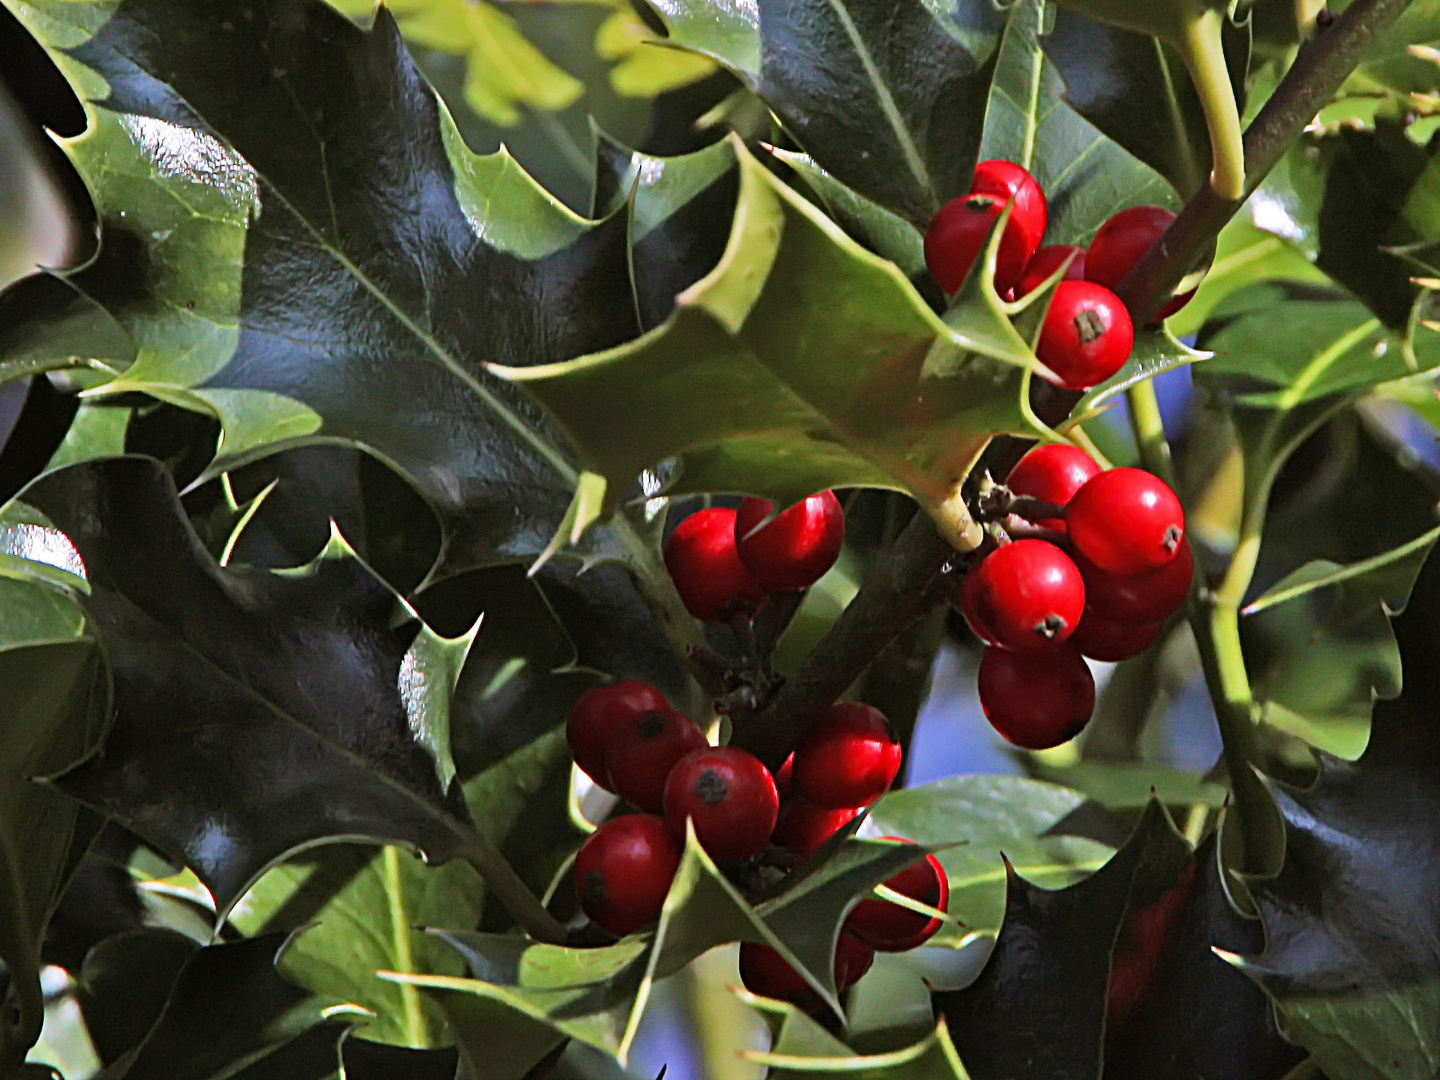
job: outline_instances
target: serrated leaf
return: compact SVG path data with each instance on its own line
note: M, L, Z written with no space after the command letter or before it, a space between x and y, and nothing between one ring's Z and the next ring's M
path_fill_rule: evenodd
M1156 329L1144 328L1137 332L1130 357L1122 368L1112 377L1088 391L1072 412L1072 416L1080 418L1114 400L1132 387L1147 380L1186 365L1209 359L1214 354L1191 348L1179 341L1167 327Z
M145 1038L162 1012L175 981L188 959L201 947L197 941L171 929L147 928L114 934L91 949L76 977L75 997L80 1006L88 1033L102 1063L110 1065Z
M532 183L508 155L473 156L407 56L389 15L365 33L316 0L272 0L251 19L232 18L230 5L128 0L123 4L43 3L20 13L83 95L103 103L89 132L65 147L96 199L107 237L100 262L74 280L113 310L142 348L124 378L93 393L143 392L220 418L225 430L216 467L319 438L361 444L404 471L440 515L448 541L442 558L450 570L541 551L564 512L578 474L552 429L518 390L484 372L486 360L520 364L557 360L618 343L634 335L623 216L595 224L576 218ZM168 29L142 50L140 27L152 23Z
M99 304L59 276L43 272L13 285L0 298L0 382L58 369L94 367L112 369L125 368L135 358L136 344L116 319Z
M1069 766L1049 765L1035 756L1025 763L1030 772L1038 778L1079 791L1109 809L1143 809L1154 796L1168 806L1203 804L1217 810L1224 804L1228 793L1224 785L1208 782L1197 774L1146 762L1127 762L1096 760L1084 760ZM1016 867L1026 877L1023 868Z
M947 1019L956 1046L975 1080L1034 1074L1061 1080L1097 1080L1101 1069L1111 955L1123 920L1130 907L1151 902L1173 882L1190 858L1190 850L1158 803L1152 803L1129 841L1100 870L1082 882L1052 893L1037 888L1010 870L1005 919L987 965L976 982L964 990L935 995L936 1011Z
M1300 598L1316 590L1339 587L1339 599L1331 619L1342 623L1381 603L1392 615L1401 611L1419 572L1440 534L1438 528L1398 548L1359 562L1344 566L1324 561L1307 564L1273 586L1243 609L1242 614L1251 615L1270 607Z
M999 931L1004 910L1006 871L1002 853L1025 879L1048 888L1064 887L1094 872L1111 857L1112 847L1077 835L1065 835L1065 820L1086 801L1080 793L1057 785L1017 777L975 776L952 778L887 794L874 807L869 819L884 833L903 836L923 845L942 847L937 856L946 870L951 886L950 912L970 932Z
M83 464L45 475L25 493L75 544L89 572L91 589L85 608L110 661L118 717L101 756L92 757L57 780L62 790L114 816L173 859L191 867L214 895L221 916L265 869L300 847L343 837L366 837L414 847L441 863L465 846L471 827L457 788L443 784L449 749L426 741L434 732L415 731L401 689L403 668L420 627L392 592L352 556L335 547L301 571L276 572L220 568L204 549L185 518L168 473L154 460L134 457ZM448 694L448 686L431 686L420 694Z
M284 935L273 934L232 944L215 945L195 950L178 973L167 1004L143 1041L102 1073L97 1080L257 1080L321 1080L334 1075L339 1065L338 1041L350 1025L341 1019L325 1019L326 1003L284 981L276 971L276 959L286 940Z
M870 1080L971 1080L951 1040L943 1016L933 1032L915 1044L886 1053L861 1055L840 1043L828 1053L802 1052L794 1044L800 1041L792 1031L799 1025L814 1022L796 1012L793 1021L788 1019L774 1047L769 1052L751 1051L744 1054L746 1060L769 1069L768 1077L791 1079L802 1076L839 1074ZM817 1049L805 1045L804 1050Z
M564 425L587 467L610 479L612 490L652 461L680 458L671 492L744 491L787 504L825 486L905 486L932 504L948 496L990 434L1024 428L1017 397L1023 366L1038 364L996 305L958 302L946 324L936 318L894 266L865 252L737 146L741 170L740 206L725 256L717 268L679 297L676 312L660 327L628 346L568 363L503 370L542 402Z

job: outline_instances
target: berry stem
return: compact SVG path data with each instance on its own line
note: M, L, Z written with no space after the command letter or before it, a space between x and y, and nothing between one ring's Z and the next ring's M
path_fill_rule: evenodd
M1246 177L1243 140L1238 109L1222 44L1224 12L1208 7L1183 23L1182 50L1205 115L1211 143L1212 168L1210 185L1218 197L1227 201L1244 198Z
M567 931L536 898L501 852L480 828L471 828L463 834L464 842L457 854L480 874L489 892L497 899L520 928L536 941L551 944L566 944Z
M1126 390L1132 428L1143 466L1175 488L1175 480L1172 455L1164 429L1162 417L1152 380L1147 379Z

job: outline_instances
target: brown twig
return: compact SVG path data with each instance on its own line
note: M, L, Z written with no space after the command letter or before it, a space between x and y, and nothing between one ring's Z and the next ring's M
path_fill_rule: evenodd
M925 514L917 514L844 612L798 668L758 712L733 717L735 741L775 766L822 711L835 701L898 634L945 599L941 575L961 557L942 540ZM1403 12L1411 0L1357 0L1299 51L1289 71L1245 133L1246 193L1254 191L1358 63L1369 44ZM1139 322L1149 321L1161 310L1183 278L1195 268L1244 201L1221 200L1206 184L1121 284L1118 293ZM977 468L1003 478L1034 441L1003 436L993 441ZM1038 416L1051 427L1063 422L1081 395L1041 385L1032 403Z

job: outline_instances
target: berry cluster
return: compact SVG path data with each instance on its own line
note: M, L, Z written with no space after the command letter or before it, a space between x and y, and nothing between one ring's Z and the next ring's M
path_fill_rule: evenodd
M1004 542L969 569L960 589L960 608L972 630L987 645L977 677L981 706L994 727L1010 742L1031 749L1046 749L1075 737L1088 721L1094 705L1094 682L1084 658L1115 662L1141 653L1155 641L1163 622L1182 605L1191 587L1193 565L1180 502L1163 480L1134 467L1102 470L1088 454L1074 446L1055 444L1034 448L1013 468L997 503L1007 511L1034 521L1015 530L1035 534Z
M1009 204L1011 210L998 243L994 288L1005 298L1019 301L1063 269L1063 280L1056 286L1036 343L1036 356L1066 389L1083 390L1102 382L1118 372L1130 355L1134 334L1131 315L1113 291L1175 217L1168 210L1153 206L1134 207L1117 213L1098 230L1087 251L1072 245L1041 246L1048 221L1048 203L1036 179L1021 166L1000 159L978 164L970 193L947 203L933 218L925 234L924 253L931 274L948 295L958 291L983 251L994 224ZM1171 300L1159 317L1167 317L1188 301L1194 289Z

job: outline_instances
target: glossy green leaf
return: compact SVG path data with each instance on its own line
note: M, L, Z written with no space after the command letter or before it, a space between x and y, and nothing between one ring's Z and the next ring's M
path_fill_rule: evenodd
M1224 785L1208 782L1197 774L1146 762L1116 762L1097 760L1085 760L1069 766L1051 766L1036 758L1026 765L1037 778L1077 790L1109 809L1140 809L1148 804L1153 795L1169 806L1204 804L1218 810L1224 803L1228 793Z
M942 849L937 856L947 870L951 888L950 910L967 932L999 930L1005 903L1006 869L1002 853L1020 875L1043 888L1061 888L1091 874L1108 860L1113 848L1081 835L1066 835L1065 822L1085 801L1083 794L1057 785L1017 777L975 776L957 777L888 794L875 805L870 818L881 831L930 846L959 845Z
M1142 382L1180 367L1210 358L1210 353L1188 347L1177 339L1168 327L1156 329L1143 329L1136 335L1130 358L1114 376L1088 391L1071 413L1078 418L1113 401L1126 391Z
M670 320L631 345L564 364L505 370L558 417L589 468L609 478L612 491L648 464L672 456L679 459L672 492L739 491L766 495L785 505L826 486L906 486L931 503L943 501L991 434L1025 427L1017 403L1021 373L1037 362L992 300L958 304L947 325L936 318L894 266L866 253L741 149L741 204L725 256L713 272L682 294Z
M405 53L388 15L365 33L316 0L232 19L230 6L129 0L122 4L47 3L22 8L21 15L96 109L92 129L66 148L96 200L107 236L101 259L74 280L114 311L140 348L134 365L100 393L143 392L220 418L224 431L218 466L316 438L362 445L402 469L437 511L448 536L443 559L450 569L538 553L565 512L578 474L552 428L518 389L485 373L486 361L523 364L558 360L619 343L637 332L629 291L624 218L593 224L576 217L534 185L508 155L473 156ZM168 28L153 42L142 28L154 22Z
M175 981L185 964L201 946L195 940L173 930L149 927L113 935L91 949L77 975L76 998L80 1005L87 1030L102 1063L111 1064L144 1039L161 1014Z
M767 1076L789 1080L802 1076L839 1074L872 1080L971 1080L956 1051L943 1018L932 1033L915 1044L886 1053L861 1055L841 1044L831 1047L816 1047L808 1043L821 1041L817 1037L795 1046L801 1039L794 1034L794 1028L812 1021L798 1013L782 1029L781 1036L769 1052L747 1052L746 1059L770 1070Z
M38 274L5 291L0 302L0 362L0 382L52 370L95 366L103 371L126 367L135 358L136 344L109 311L56 275Z
M967 989L935 995L936 1011L947 1019L957 1049L976 1078L1036 1074L1060 1080L1097 1080L1103 1059L1107 993L1112 954L1123 918L1132 906L1150 903L1177 879L1191 852L1158 803L1152 803L1129 841L1094 876L1062 890L1049 892L1030 884L1007 866L1008 884L1004 922L989 960L978 980Z
M328 1003L288 983L276 971L276 960L285 943L285 935L273 934L232 944L214 945L195 951L180 969L164 1009L143 1041L106 1070L96 1080L262 1080L321 1080L337 1073L339 1060L338 1042L355 1016L326 1019Z
M1348 566L1340 566L1322 561L1308 564L1272 587L1242 610L1242 614L1250 615L1276 605L1298 599L1317 589L1338 588L1339 597L1332 619L1341 622L1381 603L1392 614L1401 610L1419 572L1440 534L1437 528L1396 549Z
M85 606L111 665L117 715L103 754L90 758L57 781L63 790L117 818L177 862L190 866L211 891L222 915L268 866L303 846L341 837L368 837L412 846L441 863L472 841L468 817L455 785L446 786L449 752L429 722L449 693L449 682L417 680L417 641L430 634L401 607L397 597L339 544L297 572L221 569L199 543L160 464L132 456L78 465L46 475L24 493L73 541L90 573L91 592Z

